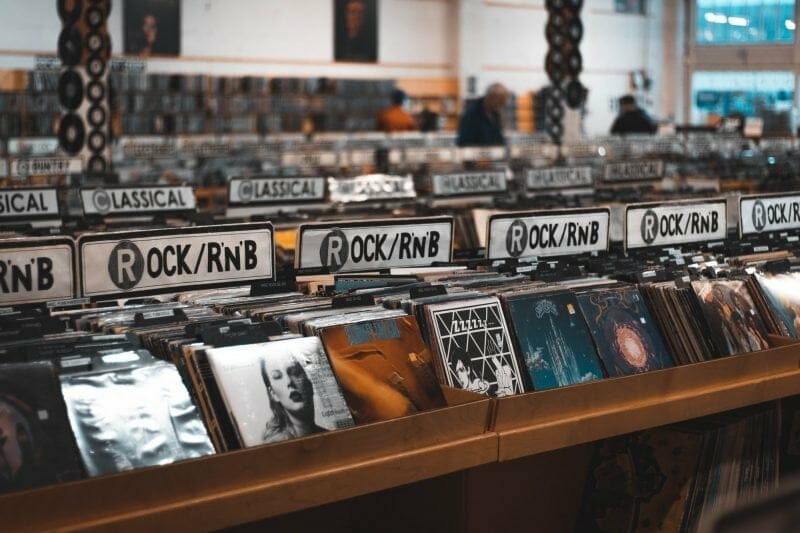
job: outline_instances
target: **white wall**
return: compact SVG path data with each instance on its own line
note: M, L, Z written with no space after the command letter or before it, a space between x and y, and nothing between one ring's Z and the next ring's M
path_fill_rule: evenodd
M149 59L148 70L154 72L206 73L219 75L318 76L376 78L459 78L464 95L466 78L475 75L479 93L493 81L502 81L516 92L534 91L548 83L543 66L547 45L543 34L547 16L543 0L379 0L379 64L371 65L333 63L333 0L182 0L182 57L174 59ZM675 0L649 2L651 13L646 16L616 14L613 9L613 0L585 0L582 16L585 32L581 47L584 65L582 80L590 89L589 111L584 128L589 134L606 132L615 114L609 102L628 91L628 71L646 68L655 81L652 113L661 116L672 114L679 88L664 86L665 80L674 83L673 69L681 67L678 60L664 72L665 40L676 42L664 35L664 5L675 6ZM0 0L0 68L31 68L35 54L54 54L60 24L53 0ZM112 41L119 52L122 42L122 0L115 0L109 22Z

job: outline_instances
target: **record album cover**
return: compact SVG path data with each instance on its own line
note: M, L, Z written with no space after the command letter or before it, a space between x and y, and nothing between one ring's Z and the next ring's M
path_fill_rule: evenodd
M724 354L731 355L769 349L766 328L747 289L745 281L739 280L704 280L692 282L692 287L697 295L717 345Z
M286 440L340 428L352 427L353 421L319 338L304 337L266 343L209 349L206 355L243 447L247 447Z
M0 493L33 488L64 481L80 479L82 471L77 449L69 427L66 410L60 391L54 368L50 363L0 365Z
M214 449L198 412L175 366L161 360L144 366L94 373L61 376L61 388L68 407L69 419L78 444L83 462L90 477L143 467L167 464L181 460L214 454ZM124 354L113 354L120 360Z
M538 294L534 293L508 297L506 301L510 319L517 339L520 356L526 367L534 390L543 390L601 379L603 374L591 336L578 306L577 298L572 293L562 293Z
M762 275L756 275L756 280L772 311L783 323L791 336L797 339L800 333L800 273L787 273L770 276Z
M638 290L634 287L625 287L617 289L594 291L578 295L578 301L595 342L598 353L610 378L666 368L673 366L669 353L652 318Z
M429 323L430 340L438 355L438 368L441 380L449 386L492 396L506 396L523 392L523 381L513 345L510 341L508 329L499 301L495 296L477 299L429 305L425 310Z
M377 321L367 321L325 328L320 334L353 415L357 423L364 423L395 418L447 405L436 377L431 355L423 339L416 319L410 315Z

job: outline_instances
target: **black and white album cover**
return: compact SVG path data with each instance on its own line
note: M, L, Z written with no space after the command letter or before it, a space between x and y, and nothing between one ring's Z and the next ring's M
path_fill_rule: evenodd
M515 352L509 337L508 328L499 300L495 297L477 299L429 305L425 310L429 322L430 339L438 356L438 368L441 380L449 386L492 396L506 396L523 392L523 384Z
M341 428L351 427L354 423L320 340L315 337L304 337L266 343L208 349L207 354L210 365L233 423L237 430L241 445L247 447L276 442Z

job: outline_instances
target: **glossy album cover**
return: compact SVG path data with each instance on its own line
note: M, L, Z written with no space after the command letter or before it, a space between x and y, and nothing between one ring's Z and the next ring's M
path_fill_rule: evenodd
M357 423L364 423L395 418L426 410L445 406L445 401L433 367L431 355L423 339L416 319L410 315L382 320L364 321L356 323L329 327L322 330L320 334L353 415Z
M510 320L515 331L521 358L527 369L534 390L543 390L601 379L603 372L589 331L578 306L577 298L571 292L544 294L527 294L508 297L506 301Z
M33 488L65 481L79 479L82 473L78 451L71 433L65 407L54 368L50 363L0 364L0 493Z
M286 440L341 428L352 427L353 420L319 339L315 337L302 337L266 343L207 349L207 357L242 446L247 447Z
M429 305L425 309L429 322L430 339L438 354L441 374L444 382L449 386L492 396L506 396L523 392L523 382L514 348L510 340L508 329L499 301L495 296L477 299Z
M769 348L766 328L747 289L745 280L705 280L692 282L692 287L697 295L717 346L727 355L757 351Z
M595 342L598 353L610 378L672 367L673 362L657 328L638 290L634 286L615 289L594 291L578 295L578 301Z
M96 373L65 375L61 376L61 388L68 407L69 418L87 472L91 476L113 473L137 468L167 464L181 460L214 454L214 449L198 411L191 399L174 365L160 361L148 365ZM118 357L125 354L113 354Z
M755 275L760 289L773 312L783 323L791 336L797 339L800 332L800 273L787 273L774 275Z

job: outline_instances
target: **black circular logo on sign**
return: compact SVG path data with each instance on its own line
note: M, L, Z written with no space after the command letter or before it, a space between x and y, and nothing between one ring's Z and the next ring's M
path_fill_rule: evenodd
M98 189L93 192L92 197L92 202L95 208L100 214L104 214L108 213L111 209L111 200L110 196L106 190L102 189Z
M129 290L135 287L141 279L144 271L144 259L140 250L133 242L125 240L120 242L115 246L110 255L108 265L108 272L111 279L116 286L122 290Z
M252 181L248 180L242 180L239 184L238 188L238 192L239 198L242 203L248 203L253 199L254 189Z
M759 232L763 230L766 225L766 209L762 201L758 199L755 203L752 210L752 222L755 229Z
M523 221L518 219L513 221L508 230L506 238L506 250L511 257L520 257L525 249L528 238L528 232L527 227Z
M320 260L322 265L328 268L330 272L336 272L346 263L349 257L349 244L347 239L343 232L339 229L334 229L327 234L323 239L320 249Z
M643 216L641 223L641 234L643 241L647 244L652 244L655 240L658 234L658 218L654 210L648 209Z

